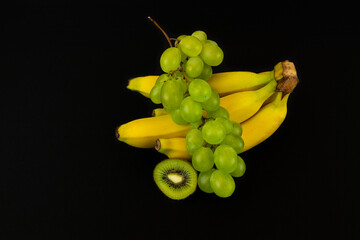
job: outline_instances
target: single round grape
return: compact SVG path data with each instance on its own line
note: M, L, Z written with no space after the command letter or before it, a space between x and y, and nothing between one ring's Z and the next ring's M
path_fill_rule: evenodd
M209 65L212 66L216 66L220 65L223 60L224 56L224 54L221 48L220 47L210 43L204 43L202 49L202 50L200 55L204 62Z
M231 196L235 190L235 182L232 176L228 173L226 173L218 169L214 171L213 171L210 178L210 184L211 188L217 196L224 198Z
M184 125L188 123L188 122L184 120L181 116L180 111L180 109L175 109L177 110L172 110L170 114L171 114L172 119L176 124L180 125Z
M201 73L198 77L199 78L207 81L208 80L211 78L213 72L212 67L204 63L203 69Z
M171 48L167 48L162 54L160 60L160 64L161 68L163 71L168 73L173 70L180 68L181 58L181 53L179 49L174 47L169 47Z
M219 46L218 45L215 41L211 40L207 40L203 41L203 44L207 43L211 44L215 46Z
M202 136L205 141L210 144L220 144L224 139L226 135L226 131L224 126L220 123L213 120L208 120L204 125L202 129Z
M198 176L198 185L201 190L206 193L212 193L214 192L211 187L210 182L210 178L212 174L215 170L213 167L212 169L211 169L207 171L200 172Z
M179 108L181 103L183 99L183 93L181 89L181 87L179 83L173 80L168 80L163 84L161 92L161 101L165 109L170 110L170 111Z
M195 150L203 146L205 143L204 139L202 137L201 131L197 129L192 129L187 133L186 138L186 147L189 154L192 155Z
M226 135L226 136L221 144L225 144L230 146L235 150L237 154L241 153L244 147L244 142L242 138L236 135L232 134L231 134Z
M222 117L218 117L214 120L220 122L225 128L226 130L226 134L230 134L232 132L233 128L233 123L228 119Z
M233 123L233 129L232 133L237 136L241 137L242 135L242 127L240 123L234 122Z
M228 111L223 107L219 106L216 111L208 112L207 113L207 117L210 118L215 118L213 119L220 117L227 119L229 119L230 116Z
M151 90L150 93L150 98L153 103L157 104L161 104L162 101L161 98L162 85L164 84L155 84Z
M190 57L198 56L201 53L202 49L202 44L200 40L195 37L191 36L187 36L180 40L179 47L184 54Z
M216 148L214 152L214 161L217 168L227 173L231 173L232 172L236 169L237 163L237 154L235 150L230 146L228 145L222 144Z
M192 35L193 36L197 38L201 41L203 41L207 40L207 34L203 31L200 30L193 32Z
M204 110L211 112L216 111L219 107L220 103L220 99L219 94L215 91L217 90L212 89L212 93L209 99L202 103L201 103Z
M194 168L198 171L202 172L203 171L207 171L211 169L214 165L214 158L213 153L211 149L206 147L201 147L197 149L196 149L193 154L192 157L192 164Z
M208 100L211 96L212 94L212 90L209 84L205 81L201 79L194 79L189 85L188 89L191 99L198 102L204 102Z
M238 161L236 169L230 174L234 177L239 177L243 176L246 170L246 166L244 161L239 155L238 157Z
M185 71L186 75L193 78L197 77L202 73L204 65L204 63L200 57L198 56L194 57L190 57L186 63L185 67Z
M201 104L194 101L193 101L191 97L186 97L181 103L180 107L180 111L182 118L188 122L195 122L201 120L202 116L202 108Z

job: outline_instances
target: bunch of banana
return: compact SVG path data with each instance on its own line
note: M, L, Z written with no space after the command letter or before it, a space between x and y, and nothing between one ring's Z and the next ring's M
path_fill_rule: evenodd
M260 73L256 73L240 71L233 72L215 73L208 81L211 87L217 91L221 97L220 101L220 105L228 110L230 116L230 120L241 123L243 129L243 133L242 137L245 144L243 152L259 144L272 135L279 127L286 117L287 109L287 101L290 94L296 86L298 82L295 66L292 62L285 61L276 64L272 71ZM153 148L166 155L170 158L190 159L190 155L187 152L185 144L185 137L190 128L189 124L185 125L178 125L174 123L170 115L161 109L154 109L152 117L138 119L119 126L116 131L116 135L117 139L135 147L144 148ZM135 78L130 80L127 88L138 92L149 98L150 89L153 87L158 76L147 76Z

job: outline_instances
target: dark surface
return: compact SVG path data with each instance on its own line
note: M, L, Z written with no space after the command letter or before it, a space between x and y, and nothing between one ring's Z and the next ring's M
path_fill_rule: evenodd
M2 45L1 55L0 102L0 216L4 220L0 227L0 239L25 239L30 237L82 239L86 236L104 240L112 236L118 239L231 239L326 239L360 239L359 198L359 158L357 152L358 113L359 49L359 28L355 21L357 15L355 8L342 2L315 4L311 2L291 2L248 3L242 6L194 3L190 9L188 3L169 1L167 10L161 2L133 3L99 3L75 4L70 1L45 5L39 1L25 4L17 2L11 7L2 9L2 38L6 43ZM114 135L115 128L119 125L138 118L150 116L154 105L139 94L126 89L128 79L141 75L160 74L159 57L168 44L160 32L146 19L149 14L173 37L202 29L208 33L209 38L218 42L224 51L226 59L214 72L241 70L257 72L271 70L276 63L287 59L295 63L301 81L289 99L287 118L278 131L265 142L242 155L247 165L246 176L236 180L236 190L232 197L224 199L198 191L186 200L174 201L167 198L158 190L151 176L156 163L166 157L151 149L138 149L117 141Z

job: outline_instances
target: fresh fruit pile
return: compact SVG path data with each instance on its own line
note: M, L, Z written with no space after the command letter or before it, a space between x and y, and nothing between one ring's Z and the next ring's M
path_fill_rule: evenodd
M262 142L275 132L285 118L287 110L287 100L289 95L293 90L298 82L294 64L288 61L278 63L273 70L257 74L243 71L219 73L213 73L213 67L220 65L224 57L224 53L216 42L208 39L205 31L196 31L189 35L181 35L176 38L169 38L157 23L149 18L163 32L169 43L170 47L163 52L160 59L160 65L164 73L159 76L138 77L129 81L128 88L150 98L153 103L162 104L163 108L156 108L153 112L153 117L138 119L122 125L116 130L117 139L135 147L148 148L154 147L158 151L166 155L170 158L162 161L154 168L154 180L161 191L171 199L184 199L193 193L198 186L201 190L207 193L214 193L218 196L223 198L231 196L235 190L235 182L233 178L243 176L246 168L244 160L238 155Z

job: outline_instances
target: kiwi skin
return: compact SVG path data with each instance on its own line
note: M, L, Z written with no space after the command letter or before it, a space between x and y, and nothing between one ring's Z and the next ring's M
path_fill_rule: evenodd
M178 200L184 199L194 193L197 187L197 172L188 161L179 159L166 159L157 164L153 172L153 177L155 182L158 187L165 195L171 199Z

